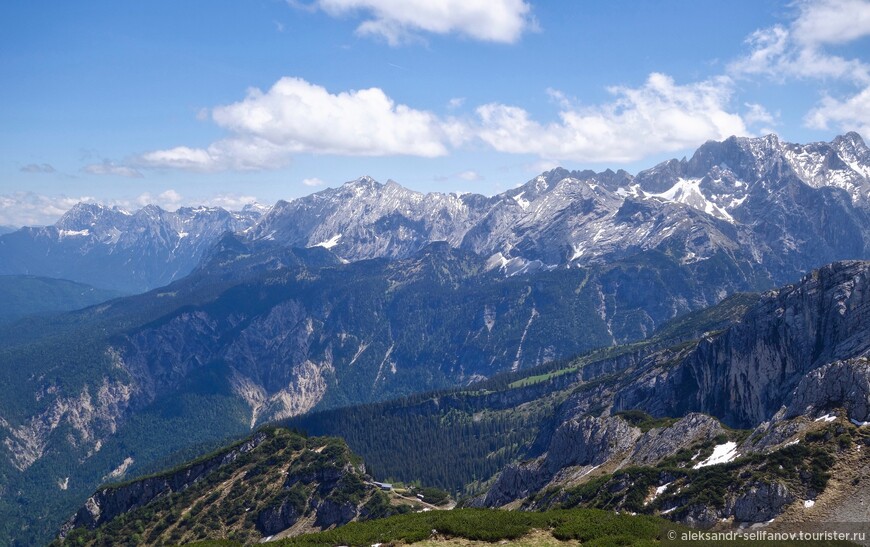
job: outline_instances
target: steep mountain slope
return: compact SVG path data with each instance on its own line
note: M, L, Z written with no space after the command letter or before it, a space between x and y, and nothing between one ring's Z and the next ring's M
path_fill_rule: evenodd
M60 545L67 542L77 545L111 545L174 544L213 539L228 539L248 544L282 533L296 533L326 529L352 521L379 518L410 511L414 502L397 498L395 506L371 481L362 462L338 439L306 438L283 429L267 428L240 442L166 472L125 483L107 486L96 492L62 528Z
M344 264L325 248L289 249L268 241L246 241L227 234L188 277L164 288L66 315L29 319L0 332L0 409L5 487L22 491L20 500L39 500L47 521L101 481L109 469L138 474L201 443L210 446L267 420L296 415L308 410L377 400L466 383L510 369L522 369L621 340L638 339L681 311L716 300L722 288L701 285L664 253L648 252L603 267L558 269L508 277L486 269L485 259L442 243L430 245L410 258L392 261L382 259ZM34 522L32 510L11 499L1 508L11 526L21 517Z
M813 272L798 283L755 298L730 299L716 307L663 328L660 335L642 343L596 351L581 358L492 380L461 390L368 407L341 409L294 418L288 423L313 432L343 435L380 475L407 481L416 475L442 487L475 495L472 505L535 508L586 506L663 515L696 526L770 522L867 522L866 507L849 506L847 499L860 495L870 437L870 371L866 301L870 280L870 262L843 262ZM494 479L497 461L514 460ZM404 439L401 452L390 449L398 438ZM727 424L749 428L734 431Z
M547 448L533 461L508 467L479 502L496 506L533 495L529 507L582 504L648 512L660 511L687 522L709 526L727 518L742 522L765 522L803 501L813 502L823 494L834 469L839 470L838 493L853 492L861 479L849 486L855 464L865 460L858 447L868 441L864 425L868 420L868 392L867 290L870 285L870 265L864 261L832 264L807 276L799 283L767 294L736 323L723 331L704 335L698 341L657 351L629 365L611 368L618 375L592 386L585 382L562 403L554 428L538 440ZM656 416L685 416L681 421L653 423L649 433L619 412L644 409ZM743 434L705 425L693 412L702 411L731 424L754 429ZM650 490L678 480L670 494L653 505L648 498ZM708 454L713 462L727 463L726 467L697 471ZM679 441L662 450L661 441L650 442L649 434ZM848 520L867 520L866 510L854 512ZM645 457L644 443L656 447L654 458ZM631 470L631 466L645 466L645 470ZM606 501L598 493L609 492ZM676 452L676 460L665 457Z
M870 362L861 333L868 331L864 301L870 282L870 262L835 263L809 275L799 283L759 296L740 296L666 326L658 335L638 344L595 351L578 359L500 376L467 388L364 407L338 409L291 419L292 427L346 434L351 446L357 446L379 476L417 481L422 477L449 488L477 495L466 503L473 505L533 509L586 507L662 516L691 526L722 527L763 523L774 530L812 529L813 523L867 522L867 509L847 502L860 494L870 456L864 450L870 443ZM748 398L734 398L751 429L735 431L716 419L736 420L732 407L712 405L706 414L684 410L670 417L623 409L623 397L642 387L655 390L648 371L662 368L683 379L682 391L673 392L671 380L663 381L655 398L671 405L700 406L727 392L766 387L756 377L735 373L744 368L745 359L717 360L706 346L717 340L732 347L729 356L751 351L785 367L777 376L784 389L774 404L757 410ZM121 518L110 520L102 534L134 534L137 520L148 533L170 533L165 527L152 532L154 523L166 520L146 504ZM735 372L714 374L735 379L736 385L700 384L679 369L696 370L699 356ZM259 522L255 516L239 517L227 511L204 530L226 530L225 521L249 531ZM205 486L191 487L181 506L193 506L197 499L221 500L222 489ZM84 526L106 503L108 489L102 489L76 518ZM197 529L199 511L174 533L179 537ZM792 362L810 343L816 349L803 368ZM357 527L323 537L352 543ZM512 461L492 480L487 480L498 470L489 462ZM157 477L159 484L172 484L171 473ZM283 468L280 457L263 469ZM288 485L293 473L274 482ZM247 488L251 496L267 487ZM134 486L135 492L152 492L146 487ZM260 512L258 500L248 504ZM94 538L82 529L81 538ZM186 466L180 476L190 477Z
M26 274L67 279L127 293L140 292L166 284L187 274L196 266L204 253L226 231L236 232L250 227L260 216L260 210L254 206L235 213L218 208L181 208L174 212L165 211L154 205L149 205L133 213L95 204L80 203L67 212L54 226L28 227L0 236L0 274Z
M373 404L312 412L284 421L285 426L315 434L340 436L364 458L372 472L379 476L402 481L417 480L458 493L476 494L506 463L540 454L546 431L554 427L557 411L586 376L590 382L634 363L662 348L694 340L706 332L723 329L744 315L761 297L754 294L741 294L727 299L714 308L693 313L665 325L656 335L636 344L596 350L574 359L555 361L539 367L502 374L468 386Z
M88 285L65 280L27 276L0 276L0 323L8 323L33 314L68 311L82 308L121 296L119 292L98 289Z

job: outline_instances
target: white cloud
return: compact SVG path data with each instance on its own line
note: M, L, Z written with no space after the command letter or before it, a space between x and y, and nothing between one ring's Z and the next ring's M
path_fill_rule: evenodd
M728 109L733 87L730 78L722 77L679 86L667 75L653 73L640 88L610 87L615 100L598 106L579 107L563 93L548 88L547 93L560 105L559 122L539 123L522 107L493 103L478 106L472 118L443 117L394 102L380 88L334 93L299 78L281 78L267 93L253 88L244 100L212 110L212 119L230 135L202 149L183 146L146 153L139 158L140 166L206 171L280 168L300 153L364 156L411 155L421 157L438 157L478 139L498 152L533 154L545 159L628 162L651 154L684 149L708 140L750 134L747 124L766 121L764 108L753 104L745 120Z
M552 102L553 102L562 108L567 109L573 107L574 101L568 97L565 93L560 90L552 88L547 88L546 92Z
M826 46L844 44L870 36L870 0L801 0L795 4L797 11L792 21L786 25L778 25L756 31L747 40L750 52L729 65L729 72L736 77L763 76L776 81L784 82L792 79L838 81L841 97L826 94L804 118L805 126L825 130L835 127L840 130L855 130L865 133L870 129L870 66L862 58L845 58L827 51ZM747 119L755 115L751 110ZM760 123L770 123L759 119Z
M92 164L86 166L82 168L82 171L86 173L98 175L105 175L120 176L130 178L141 178L143 177L142 173L132 167L124 165L116 164L105 159L102 163Z
M324 185L326 182L316 177L312 177L310 178L306 178L302 180L302 184L306 186L313 187Z
M0 225L23 226L41 226L54 224L60 217L79 202L98 203L97 199L92 196L71 197L63 195L43 195L31 192L17 192L0 196ZM218 194L202 199L185 197L172 188L156 194L145 192L135 197L98 201L108 206L117 206L127 210L133 211L151 203L169 211L173 211L183 206L194 206L203 205L213 207L221 207L227 210L241 210L247 205L255 204L259 201L254 196L235 194Z
M541 159L532 163L524 165L523 168L527 171L535 174L539 174L543 172L549 171L562 166L561 162L557 160L545 159ZM523 182L518 182L515 187L522 186Z
M776 80L784 80L789 78L840 79L865 84L870 83L870 67L859 59L847 59L826 51L825 46L831 44L842 44L870 35L870 0L805 0L797 3L796 17L787 25L777 25L755 31L746 40L750 50L748 54L729 64L730 73L737 76L763 75Z
M313 5L333 16L340 16L352 13L364 13L368 18L358 26L357 33L361 35L371 35L383 38L393 46L412 39L421 31L436 34L460 34L476 40L493 42L514 43L519 39L523 32L534 28L535 24L531 17L531 7L525 0L317 0ZM297 5L296 1L290 1L291 5Z
M863 0L837 0L813 1L805 0L800 3L800 15L793 25L795 39L805 44L843 44L870 35L870 2Z
M744 106L747 107L747 113L743 116L747 124L756 124L760 123L767 124L775 124L775 117L767 111L765 107L757 103L745 103Z
M473 170L467 170L457 174L456 176L461 179L468 181L478 181L483 179L484 177L477 172Z
M174 211L181 207L188 206L198 206L219 207L231 211L242 210L246 205L257 204L258 200L254 196L231 193L223 193L204 198L186 197L174 189L168 189L155 195L148 192L143 193L132 199L119 199L110 201L106 204L113 206L117 206L130 210L135 210L150 204L156 205L167 211Z
M170 211L174 211L185 204L185 200L182 195L173 189L169 189L155 195L149 192L145 192L131 199L116 199L101 203L111 206L117 206L127 210L136 210L147 205L156 205L165 210Z
M561 160L626 162L640 159L650 154L678 150L697 145L709 139L721 139L733 135L745 135L749 132L742 117L727 110L733 88L731 80L725 77L679 86L668 75L653 73L640 88L614 87L609 90L615 97L614 101L603 105L583 108L563 108L559 114L560 121L547 124L538 123L522 108L494 103L481 106L476 110L481 122L477 135L493 148L500 152L536 154L543 158L557 158Z
M463 106L466 100L464 97L456 97L450 99L447 104L448 109L454 110L459 108Z
M47 163L38 164L32 163L21 167L20 170L22 172L29 173L33 173L48 174L56 172L55 168L51 165Z
M824 97L818 106L807 114L805 121L808 126L817 129L829 130L832 126L841 131L856 131L866 136L870 135L870 86L855 95L846 99L840 100L830 97Z
M232 211L238 211L249 205L255 205L259 203L256 197L252 196L235 194L219 194L203 201L202 204L213 207L220 207Z
M0 195L0 225L25 226L38 226L52 224L58 220L63 214L77 203L82 202L93 202L95 198L88 196L74 197L62 196L47 196L29 192L16 192L10 194Z
M280 167L288 162L294 153L307 153L367 156L406 155L426 157L447 155L446 144L454 130L431 113L396 103L379 88L347 91L334 94L319 86L298 78L284 77L277 82L266 92L253 88L243 101L213 109L211 118L220 126L229 131L231 135L204 148L179 147L145 153L139 161L147 167L165 167L204 171L227 169L259 169Z

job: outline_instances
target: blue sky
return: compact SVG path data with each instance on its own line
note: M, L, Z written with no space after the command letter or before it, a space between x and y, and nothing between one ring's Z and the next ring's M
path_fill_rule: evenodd
M423 191L473 191L492 195L521 183L550 167L641 170L665 159L686 155L706 140L774 132L790 142L826 141L847 130L870 131L870 2L862 0L698 2L694 1L390 0L205 0L141 2L36 0L3 2L0 11L0 224L48 223L81 198L134 208L151 201L169 208L198 202L235 207L254 199L266 204L299 196L367 174Z

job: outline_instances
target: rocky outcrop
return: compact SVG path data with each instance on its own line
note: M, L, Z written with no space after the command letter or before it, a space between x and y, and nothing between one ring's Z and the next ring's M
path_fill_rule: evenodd
M265 536L270 536L287 529L294 525L302 515L298 506L291 499L285 498L277 504L267 507L259 512L256 519L256 528Z
M355 519L359 513L359 509L357 505L351 502L339 502L327 498L320 503L317 507L316 512L315 524L323 529L348 523Z
M764 482L750 485L725 508L724 515L734 517L738 522L753 523L765 522L779 515L787 505L793 502L795 498L784 484L777 482Z
M479 496L471 501L469 505L477 507L498 507L523 498L533 495L546 485L552 476L544 469L545 459L540 458L530 462L511 464L502 470L494 484L489 488L485 495Z
M788 419L801 415L814 416L824 410L835 408L845 408L850 419L860 422L870 421L870 361L866 357L850 360L833 362L808 373L798 384L782 417Z
M692 445L700 441L706 441L714 438L723 433L724 429L719 421L709 416L697 413L691 413L667 428L655 428L648 431L639 437L635 443L629 459L632 465L651 465L677 452L681 449Z
M76 527L84 527L92 529L123 514L143 506L161 496L184 490L206 475L219 468L233 462L241 455L251 451L267 439L267 435L261 432L238 445L203 461L197 462L172 473L138 480L118 486L108 486L98 491L87 500L84 505L61 529L60 537L64 537L69 531Z
M635 381L621 389L615 399L615 409L642 408L655 415L680 415L693 411L708 413L733 426L751 427L773 416L786 401L805 374L832 361L865 355L870 349L870 265L865 262L837 262L813 272L798 283L770 293L737 323L722 334L702 339L691 353L676 366L648 369Z
M538 491L563 469L570 466L597 466L629 450L640 435L640 430L629 425L623 419L616 417L602 418L587 417L578 419L571 419L561 424L553 434L546 454L532 461L510 465L504 469L486 495L476 501L475 505L495 507L526 497Z
M574 474L565 471L574 467L582 477L598 466L621 467L631 465L652 465L688 446L711 439L723 432L722 426L716 419L700 414L690 414L668 427L654 428L642 433L640 429L632 426L619 416L601 418L589 417L570 419L562 423L555 431L545 454L531 461L507 466L500 474L485 496L476 499L471 505L494 507L501 506L537 493L551 481L557 483Z
M552 474L565 467L576 465L600 465L616 455L631 449L640 436L640 430L631 426L622 419L617 417L604 418L586 417L578 420L571 420L560 425L556 430L551 441L546 459L546 469Z

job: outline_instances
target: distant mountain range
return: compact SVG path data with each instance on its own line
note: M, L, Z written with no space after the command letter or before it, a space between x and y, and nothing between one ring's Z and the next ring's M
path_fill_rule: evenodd
M14 498L0 496L0 536L39 542L113 471L118 478L153 471L270 421L304 413L467 385L507 372L517 373L597 348L644 341L678 316L714 305L740 291L763 291L796 280L814 268L837 260L870 258L870 152L856 133L829 142L795 146L771 137L705 143L689 160L673 160L641 173L552 170L500 196L423 194L364 178L262 211L183 208L171 214L151 205L135 213L80 203L52 227L26 228L0 237L0 271L63 277L138 294L68 313L26 318L0 331L0 490L20 493ZM742 375L757 374L758 386L735 381L734 399L718 394L727 380L704 376L709 367L723 367L730 350L714 343L691 358L659 363L653 375L620 388L613 411L639 408L657 415L701 410L741 428L772 414L799 377L820 364L817 346L795 346L809 362L767 348L779 361L792 363L788 373L754 370L748 354ZM792 332L768 332L771 339L793 336ZM614 373L625 361L608 364Z
M261 211L254 206L234 213L220 208L188 207L169 212L151 204L133 213L117 208L82 202L71 209L52 227L27 227L0 236L0 274L22 274L67 279L129 294L164 285L189 273L199 262L202 256L223 233L247 229L260 217Z
M0 273L59 277L129 292L139 292L167 284L191 272L205 251L226 231L243 233L248 240L270 240L294 247L324 246L345 260L409 257L431 242L446 241L450 246L479 254L508 274L533 269L604 263L646 250L661 250L691 269L704 270L703 260L725 260L749 284L779 285L832 260L865 257L870 243L870 151L858 134L850 132L827 143L793 144L780 141L774 134L760 138L735 138L703 144L689 160L671 160L639 173L551 170L519 187L498 195L418 193L389 180L385 185L366 177L289 202L281 201L269 210L251 207L235 213L216 208L182 208L172 214L152 205L134 213L92 204L78 204L52 227L23 229L0 237Z

